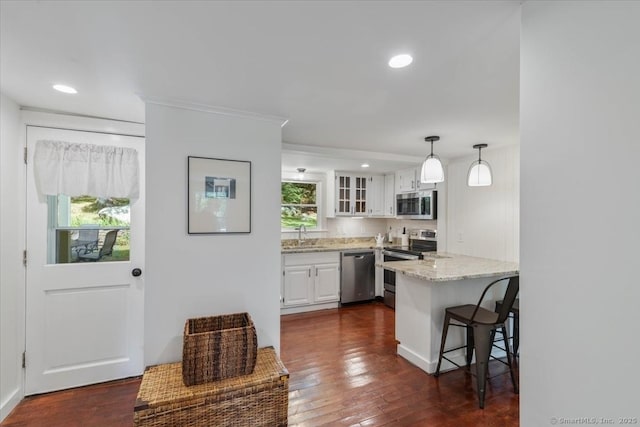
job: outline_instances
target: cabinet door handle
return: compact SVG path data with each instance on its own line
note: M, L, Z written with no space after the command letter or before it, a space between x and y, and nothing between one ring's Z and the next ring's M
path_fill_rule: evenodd
M319 269L315 268L315 275L317 278L318 274L318 270Z
M308 277L311 277L311 268L309 268L308 271Z

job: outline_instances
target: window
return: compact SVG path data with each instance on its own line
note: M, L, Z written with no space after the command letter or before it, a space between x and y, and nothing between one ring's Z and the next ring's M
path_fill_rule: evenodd
M71 263L85 261L129 261L130 200L126 198L98 198L90 196L69 197L64 195L48 196L49 216L49 263Z
M281 182L281 229L294 229L303 225L308 229L314 229L318 227L317 183L310 182L288 181Z

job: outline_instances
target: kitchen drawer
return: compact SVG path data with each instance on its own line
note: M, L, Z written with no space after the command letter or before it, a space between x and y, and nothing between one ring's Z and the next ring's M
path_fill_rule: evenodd
M292 254L287 254L283 255L283 266L307 265L331 263L340 263L340 254L339 250L334 252L316 252Z

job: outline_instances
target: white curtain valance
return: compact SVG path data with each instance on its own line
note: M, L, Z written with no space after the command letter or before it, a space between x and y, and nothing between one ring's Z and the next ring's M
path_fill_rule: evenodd
M111 146L71 143L59 141L41 140L36 143L34 158L34 170L37 188L41 195L51 195L64 194L68 196L74 196L89 195L104 198L112 197L137 199L139 195L138 153L135 149Z

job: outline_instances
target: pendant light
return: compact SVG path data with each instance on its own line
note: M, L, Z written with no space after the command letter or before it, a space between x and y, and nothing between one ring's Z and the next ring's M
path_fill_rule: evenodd
M481 149L487 147L487 144L477 144L472 146L474 149L478 149L478 160L474 161L471 165L468 174L468 186L474 187L481 186L488 186L492 185L492 172L489 164L485 161L481 159Z
M298 175L298 179L301 180L305 179L304 178L304 174L306 170L306 168L299 167L301 168L297 168Z
M442 164L438 156L433 154L433 142L441 140L439 136L428 136L424 140L431 143L431 151L423 163L421 171L421 183L436 183L444 181L444 172Z

